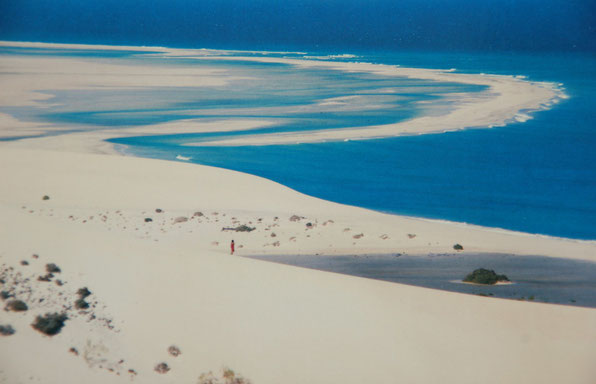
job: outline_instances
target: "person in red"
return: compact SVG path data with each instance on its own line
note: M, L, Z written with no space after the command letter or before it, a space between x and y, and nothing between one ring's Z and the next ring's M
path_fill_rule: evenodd
M232 240L230 245L231 249L231 253L233 256L235 249L235 245L234 240Z

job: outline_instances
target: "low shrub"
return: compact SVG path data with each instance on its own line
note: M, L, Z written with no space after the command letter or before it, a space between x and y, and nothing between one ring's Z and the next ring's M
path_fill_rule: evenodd
M0 294L0 298L4 300L8 299L9 298L15 296L8 291L1 291Z
M77 290L77 295L78 295L83 299L91 295L91 291L89 291L87 287L84 287Z
M0 335L5 336L13 335L15 332L11 325L0 325Z
M51 281L51 279L55 276L51 273L49 273L43 276L38 276L38 281L42 281L47 282Z
M239 232L250 232L256 229L255 227L250 227L246 225L241 225L233 229L234 231Z
M75 301L75 308L80 309L85 309L89 308L89 303L84 300L83 298L80 298Z
M471 273L466 276L463 281L478 284L489 285L493 285L500 281L510 281L506 275L500 275L496 274L493 270L489 270L482 268L475 270Z
M61 270L56 264L52 263L48 263L47 265L46 263L46 271L49 273L60 273L61 271Z
M7 303L6 308L7 310L12 311L18 312L23 311L27 311L28 307L26 303L20 300L12 300Z
M33 328L47 335L52 336L58 334L64 326L64 322L68 319L67 315L63 313L47 313L43 316L37 316L36 319L32 325Z
M462 251L464 249L462 245L458 244L456 244L453 246L454 250L458 251Z

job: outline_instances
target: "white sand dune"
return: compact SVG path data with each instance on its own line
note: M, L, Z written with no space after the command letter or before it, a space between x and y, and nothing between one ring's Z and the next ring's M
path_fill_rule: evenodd
M454 241L478 251L496 249L581 258L593 258L595 243L547 238L391 216L343 206L304 196L267 180L230 171L180 163L122 157L2 148L0 156L3 187L0 196L1 256L3 267L11 266L25 275L38 276L49 261L60 265L66 303L75 301L75 290L87 285L98 303L96 313L113 321L114 330L71 309L64 331L53 337L43 336L29 326L35 315L62 309L51 304L58 288L53 283L35 282L35 289L49 304L30 302L26 314L3 312L0 323L11 323L17 334L3 337L0 348L3 364L0 376L6 383L33 378L46 383L80 382L99 383L130 381L128 369L134 369L136 383L195 382L200 373L228 366L257 383L304 383L419 382L477 383L481 375L486 383L517 383L540 382L592 383L596 373L592 362L596 353L596 310L474 297L295 268L229 256L228 243L234 237L240 254L264 252L363 252L402 249L410 252L449 251ZM251 233L222 233L221 228L242 223L258 227ZM153 366L163 361L172 368L164 376L153 371ZM165 351L174 343L184 353L175 359ZM196 210L204 214L174 225L174 217L191 217ZM306 217L298 222L288 220L293 213ZM357 241L350 235L361 230L366 235ZM312 229L305 229L305 220L318 224ZM72 346L80 352L79 357L67 352ZM416 239L408 239L406 232L417 232ZM29 266L20 266L20 260L29 260ZM387 241L378 237L389 233ZM343 232L350 225L350 234Z
M591 260L596 258L596 242L553 238L460 224L388 215L308 197L276 183L255 176L198 165L121 156L104 140L113 132L101 131L0 143L0 260L1 290L9 291L30 306L26 313L0 311L0 325L11 325L17 333L0 337L0 382L5 383L197 383L200 374L229 367L256 384L279 383L564 383L593 384L596 378L596 310L592 309L495 299L431 290L256 261L238 256L253 254L325 254L402 252L412 254L453 252L455 242L474 252L503 252ZM39 314L65 311L69 318L59 335L45 336L29 326ZM72 308L78 288L90 288L89 309L80 311ZM62 269L48 282L38 280L50 262ZM250 232L231 232L222 229L242 225L256 228ZM162 361L172 369L163 375L153 370ZM183 352L175 358L166 351L173 344ZM230 240L235 239L237 255L229 255ZM255 122L237 121L237 128L244 129ZM176 128L187 130L191 121ZM0 131L12 131L10 123ZM27 95L22 101L35 102Z

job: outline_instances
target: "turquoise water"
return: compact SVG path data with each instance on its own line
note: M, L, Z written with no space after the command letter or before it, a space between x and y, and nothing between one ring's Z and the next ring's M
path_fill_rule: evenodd
M533 120L490 129L473 129L457 132L349 142L249 147L187 147L186 143L247 134L243 132L135 137L110 141L128 146L127 152L140 156L173 160L179 155L190 157L192 162L222 167L266 177L312 196L386 212L463 222L541 234L583 239L596 239L596 90L596 60L592 55L566 54L504 54L413 52L358 52L358 61L426 68L455 68L460 72L523 75L533 80L563 83L569 98L547 110L533 113ZM347 73L318 69L297 69L289 65L217 61L218 66L245 80L226 86L206 88L155 88L139 90L95 90L55 92L53 98L47 101L51 108L14 108L2 110L25 120L48 121L79 130L96 130L160 123L192 118L214 121L232 118L272 121L272 126L251 131L250 135L284 131L302 131L394 123L419 116L443 113L453 108L452 93L481 92L486 88L479 86L400 78L388 78L362 73ZM320 106L319 101L352 95L359 96L342 107ZM168 65L213 65L215 61L167 60ZM129 53L110 59L134 63L141 59L137 54ZM150 58L161 65L167 62L158 58ZM96 59L99 53L91 52L88 57Z

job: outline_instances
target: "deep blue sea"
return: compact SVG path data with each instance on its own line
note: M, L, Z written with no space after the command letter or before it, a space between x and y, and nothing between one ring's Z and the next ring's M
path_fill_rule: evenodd
M580 239L596 239L596 56L588 54L563 53L377 52L350 52L357 57L334 57L329 60L357 61L425 68L455 69L459 72L526 76L529 80L562 83L568 97L548 110L532 113L532 120L488 129L471 129L455 132L370 140L309 144L227 147L191 147L184 144L231 136L284 131L302 131L387 124L430 114L440 114L453 108L453 96L459 93L483 92L484 86L400 78L386 78L365 73L347 73L322 69L301 69L283 64L268 64L246 61L218 61L144 57L144 62L175 66L216 65L245 80L227 86L204 88L160 88L119 90L117 99L113 90L57 91L48 102L52 108L15 108L2 110L25 120L37 120L72 126L73 130L114 128L156 124L192 118L210 122L236 118L271 121L272 125L249 132L146 136L112 139L113 143L126 145L126 152L138 156L174 160L179 156L189 157L191 162L226 168L262 176L309 195L333 201L391 213L461 222L533 233ZM51 54L74 55L133 63L140 59L134 52L62 51ZM49 53L22 49L16 53L36 55ZM308 56L322 56L344 52L317 52ZM331 106L321 105L324 100L340 100ZM15 54L15 49L2 49L0 54ZM303 54L278 54L298 58Z

